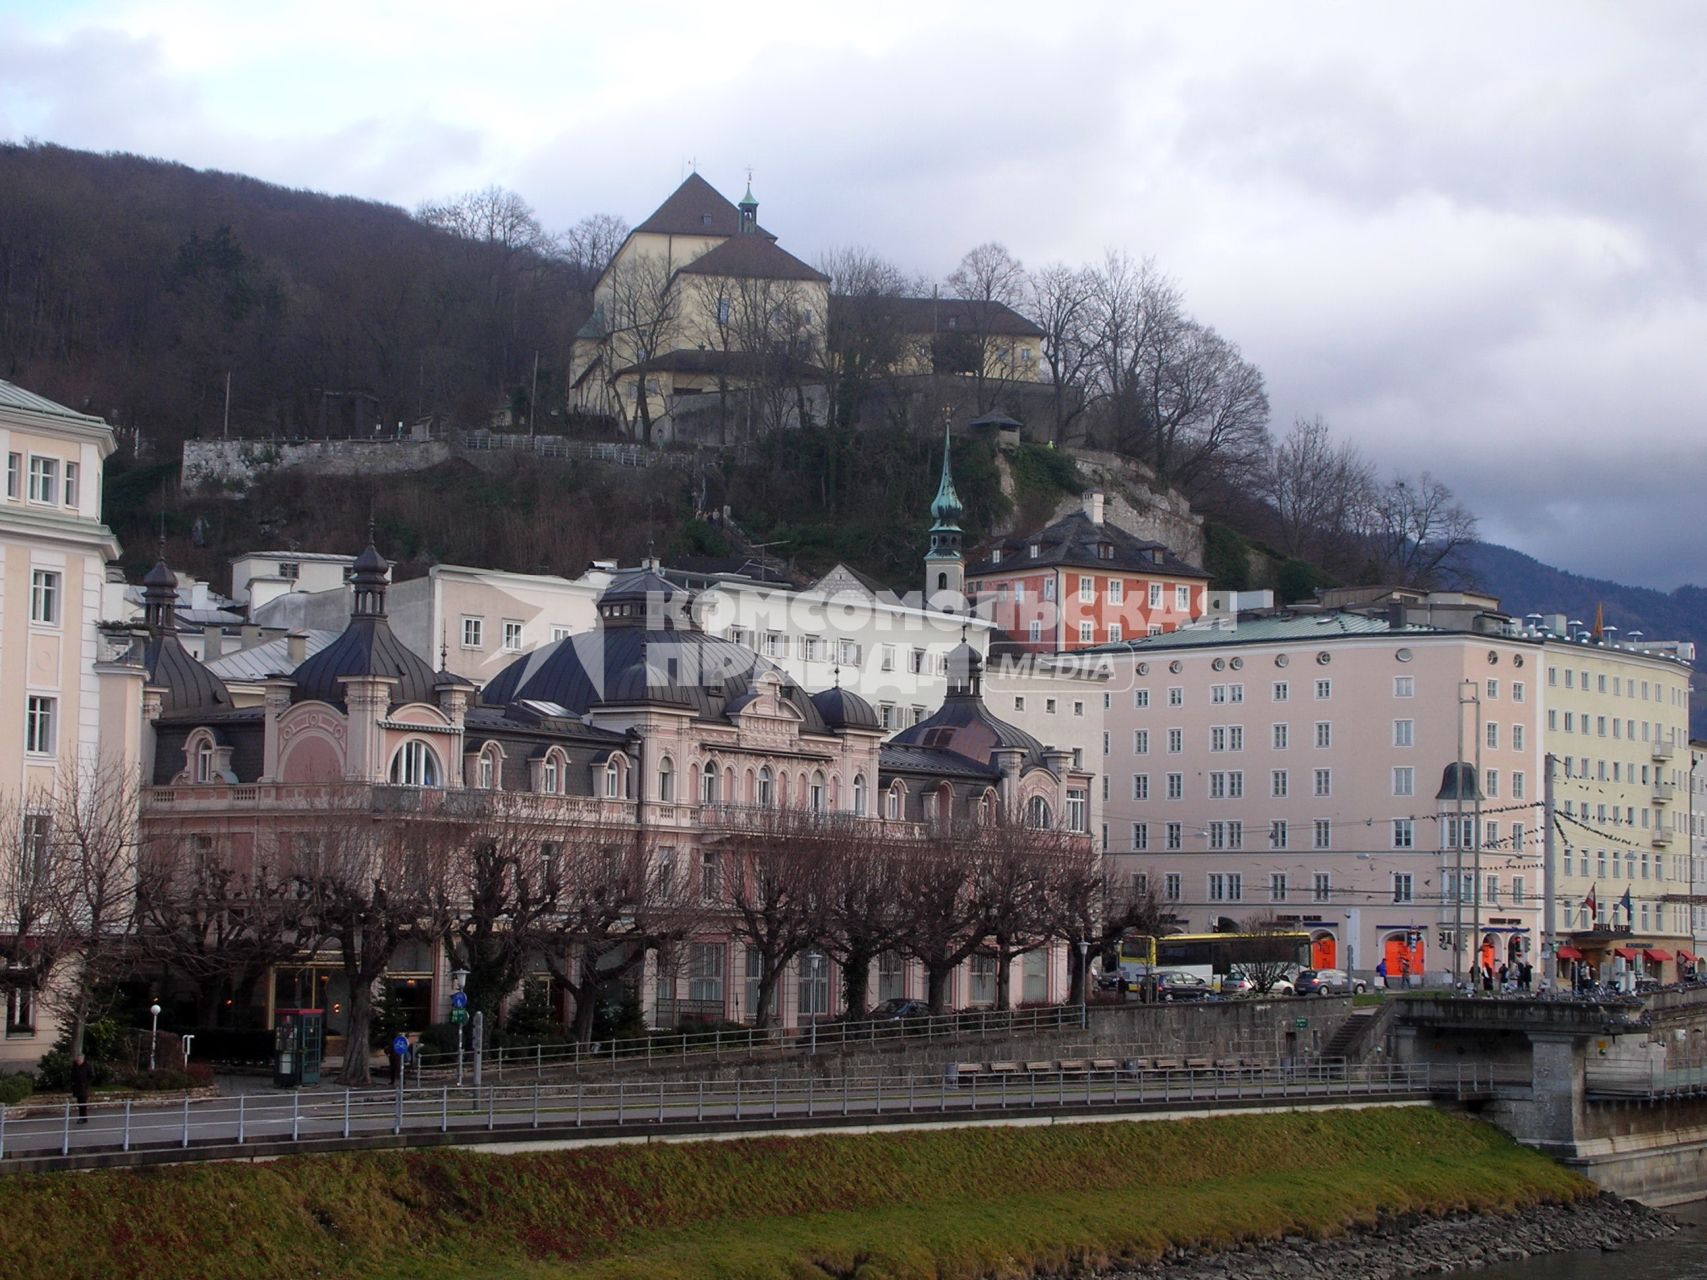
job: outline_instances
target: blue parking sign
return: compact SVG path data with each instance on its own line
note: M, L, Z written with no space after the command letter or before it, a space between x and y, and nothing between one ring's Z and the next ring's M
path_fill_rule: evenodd
M391 1045L392 1052L400 1058L407 1056L409 1051L409 1041L404 1034L399 1033L394 1038Z
M452 994L450 1000L451 1008L460 1010L466 1009L468 1003L468 999L465 992L459 991Z

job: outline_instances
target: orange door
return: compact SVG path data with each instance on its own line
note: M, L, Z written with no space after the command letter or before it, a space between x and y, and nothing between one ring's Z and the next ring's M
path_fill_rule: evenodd
M1317 970L1337 968L1337 942L1332 936L1324 936L1313 941L1311 945L1311 966Z

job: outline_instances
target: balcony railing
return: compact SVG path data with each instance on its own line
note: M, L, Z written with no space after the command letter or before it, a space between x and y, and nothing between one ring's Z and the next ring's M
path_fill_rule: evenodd
M1673 840L1673 834L1670 830L1663 828L1655 828L1651 834L1653 845L1659 848L1665 848L1670 846Z
M1652 791L1652 797L1653 803L1661 805L1671 803L1675 797L1676 788L1674 784L1663 782L1655 782Z
M1667 762L1673 758L1674 748L1672 744L1657 739L1652 745L1652 759L1657 762Z

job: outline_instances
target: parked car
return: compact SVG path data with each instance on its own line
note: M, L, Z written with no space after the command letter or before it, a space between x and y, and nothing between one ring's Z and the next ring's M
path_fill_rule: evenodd
M1255 993L1255 984L1250 978L1236 969L1220 978L1219 991L1223 996L1232 997L1249 995Z
M1150 989L1154 1000L1165 1002L1208 999L1213 993L1208 981L1193 974L1181 971L1160 971L1150 976Z
M1273 996L1290 995L1294 993L1294 979L1292 974L1284 973L1276 977L1270 984L1266 993L1258 990L1256 982L1241 970L1233 970L1222 982L1222 993L1252 996L1268 995Z
M1331 996L1365 992L1368 984L1362 979L1354 979L1344 970L1338 969L1302 970L1294 983L1294 992L1299 995Z
M922 1000L903 998L893 998L883 1002L869 1013L868 1021L902 1021L930 1017L929 1005Z

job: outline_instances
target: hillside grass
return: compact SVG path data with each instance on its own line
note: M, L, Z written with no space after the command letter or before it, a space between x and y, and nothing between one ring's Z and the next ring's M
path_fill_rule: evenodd
M1156 1122L970 1129L609 1147L513 1156L458 1150L289 1158L262 1164L215 1164L6 1178L0 1249L9 1277L95 1277L168 1273L176 1277L500 1277L506 1280L740 1277L1007 1277L1156 1256L1167 1247L1336 1235L1385 1213L1513 1210L1590 1194L1587 1182L1481 1124L1423 1107Z

